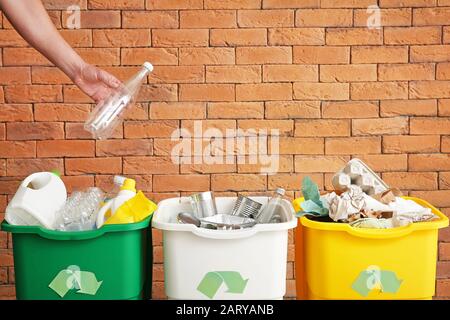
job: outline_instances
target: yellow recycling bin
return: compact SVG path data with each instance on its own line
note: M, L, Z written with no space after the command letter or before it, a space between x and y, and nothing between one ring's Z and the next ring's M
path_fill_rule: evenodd
M404 197L430 209L439 219L427 222L414 223L407 226L390 229L372 229L354 228L347 224L315 221L305 216L300 218L299 227L295 230L296 250L296 273L297 299L431 299L435 293L436 268L438 237L438 229L449 226L449 220L444 214L424 200L410 197ZM294 200L294 206L298 206L304 199Z

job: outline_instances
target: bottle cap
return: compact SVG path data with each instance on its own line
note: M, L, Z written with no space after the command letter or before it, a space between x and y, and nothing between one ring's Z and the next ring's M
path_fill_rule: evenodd
M153 69L153 65L149 62L145 62L143 65L143 67L144 67L150 72L152 72L154 68Z
M125 179L124 183L123 184L120 189L121 190L126 190L131 191L136 193L136 184L135 180L131 179Z
M276 193L281 195L284 196L285 194L285 190L282 188L277 188L276 191Z

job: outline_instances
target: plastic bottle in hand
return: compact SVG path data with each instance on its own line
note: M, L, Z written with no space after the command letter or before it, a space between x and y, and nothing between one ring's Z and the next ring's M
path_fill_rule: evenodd
M279 223L286 222L291 220L295 213L293 208L289 202L283 201L285 190L281 188L277 188L273 196L265 206L261 209L261 213L258 215L256 219L258 223Z
M118 124L122 122L124 111L136 99L143 81L149 73L153 71L153 67L151 63L145 62L141 70L131 78L113 94L102 102L98 104L90 115L84 126L86 130L92 133L95 139L105 139L109 138Z

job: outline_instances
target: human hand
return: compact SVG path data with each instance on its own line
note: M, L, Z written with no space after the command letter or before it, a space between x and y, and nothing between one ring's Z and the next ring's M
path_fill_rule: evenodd
M77 71L75 75L73 80L76 85L86 94L90 97L97 103L103 101L118 88L122 85L121 81L109 73L101 69L89 64L85 63Z

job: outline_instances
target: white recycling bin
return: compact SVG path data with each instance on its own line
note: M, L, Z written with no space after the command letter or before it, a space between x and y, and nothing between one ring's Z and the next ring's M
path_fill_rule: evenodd
M288 245L288 230L297 227L297 220L294 215L290 221L284 223L268 224L258 224L251 228L238 230L215 230L200 228L190 224L181 224L177 222L177 215L181 212L193 212L188 197L166 199L159 203L152 222L154 228L163 230L163 245L166 295L171 299L210 299L237 300L282 299L286 291L286 269ZM217 197L216 201L218 214L229 214L232 210L237 198L229 197ZM254 200L264 204L268 203L269 197L250 197Z

